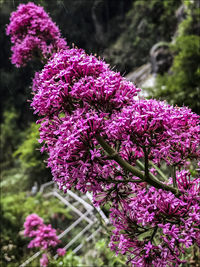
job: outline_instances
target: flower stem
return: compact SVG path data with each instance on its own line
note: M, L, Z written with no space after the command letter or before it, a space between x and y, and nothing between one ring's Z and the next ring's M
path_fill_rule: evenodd
M115 160L121 167L131 173L135 176L139 177L142 181L144 181L153 186L156 188L165 190L171 192L175 195L177 196L181 194L180 193L178 189L167 185L162 183L153 177L145 177L145 176L141 171L129 164L126 160L122 159L119 155L104 139L104 138L99 135L97 135L96 138L99 143L102 147L107 153L111 159Z
M160 168L155 165L151 160L150 163L151 164L153 168L155 168L158 173L159 173L162 178L163 181L167 181L168 180L164 173L160 170Z
M145 169L144 165L140 160L136 160L136 164L140 169L144 171ZM152 178L156 179L156 176L154 175L150 172L149 171L149 176Z

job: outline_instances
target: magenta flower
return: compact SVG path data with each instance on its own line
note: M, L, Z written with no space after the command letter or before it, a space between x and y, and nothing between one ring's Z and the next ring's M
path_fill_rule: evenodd
M56 245L60 242L56 234L56 230L51 227L51 225L43 225L38 228L35 238L29 243L28 248L38 247L44 250L49 249L47 248L58 246Z
M20 4L17 10L11 14L10 23L7 27L6 31L7 35L11 35L11 42L14 44L12 48L13 55L12 56L12 63L18 67L23 66L35 56L40 56L41 53L44 58L48 58L53 52L56 52L62 49L66 49L66 44L65 39L61 38L59 29L44 10L43 7L38 6L31 2L27 4Z
M181 188L184 175L184 185L187 179L187 188L184 195L177 198L172 194L161 189L157 191L153 186L148 191L137 185L132 186L132 191L127 191L127 197L121 203L123 209L115 208L111 209L111 221L115 228L111 241L110 247L118 253L124 254L126 252L129 256L129 260L133 266L138 262L139 266L167 266L174 263L178 266L181 262L181 256L185 253L185 249L199 242L200 210L199 204L200 180L196 179L191 180L189 173L184 171L177 174L177 181ZM141 242L140 235L146 235ZM154 237L156 240L154 244Z
M26 219L24 225L25 230L24 231L24 235L29 237L33 237L36 236L38 228L44 225L43 220L44 219L40 218L37 214L30 214Z
M25 230L24 231L24 235L30 237L34 237L34 239L29 243L28 247L30 248L35 247L39 247L43 249L46 249L50 247L54 247L60 242L56 234L56 230L52 228L53 227L49 224L50 225L46 225L43 223L43 219L41 218L36 214L32 214L28 216L27 216L24 226Z
M69 49L56 54L45 66L41 73L37 73L34 80L34 90L36 94L31 105L37 114L44 116L48 116L54 113L58 113L63 111L70 112L84 104L85 107L91 107L100 112L109 113L122 108L123 104L127 104L132 102L134 97L139 90L131 83L122 78L119 73L112 72L105 62L91 55L87 55L82 49Z
M58 248L57 250L57 254L60 256L64 256L66 253L66 249L62 248Z
M163 160L169 165L181 166L187 163L187 159L199 158L200 154L199 142L200 138L199 116L195 114L189 109L185 107L183 108L179 108L168 105L164 102L153 100L141 100L133 102L130 106L126 107L119 113L113 115L112 120L108 121L106 126L107 128L107 134L110 139L121 141L121 155L125 158L133 161L144 157L144 147L148 155L149 159L158 164Z
M47 254L44 253L42 256L42 258L40 260L40 266L43 267L47 267L48 266L48 262L49 262Z

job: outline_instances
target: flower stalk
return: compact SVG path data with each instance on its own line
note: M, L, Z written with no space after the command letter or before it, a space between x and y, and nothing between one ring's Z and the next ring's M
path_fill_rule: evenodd
M122 159L116 151L99 135L97 135L96 138L99 143L102 147L108 154L110 158L114 160L124 169L131 173L137 177L139 177L144 183L144 181L158 189L161 189L172 192L174 195L179 196L180 194L179 190L177 189L162 183L154 178L153 176L150 177L149 175L147 176L143 174L143 173L133 166L129 164L126 160Z

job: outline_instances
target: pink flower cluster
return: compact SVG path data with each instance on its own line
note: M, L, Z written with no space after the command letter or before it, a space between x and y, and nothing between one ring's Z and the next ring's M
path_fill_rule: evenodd
M111 214L111 222L116 227L111 238L110 247L118 253L128 253L129 262L134 266L157 266L161 267L170 266L178 266L184 261L180 260L185 253L185 249L196 243L199 245L200 235L200 208L199 204L200 198L200 178L191 180L190 174L184 170L177 174L178 189L183 190L185 194L177 198L172 193L161 190L156 190L153 186L147 190L138 185L132 185L130 191L126 194L130 196L120 202L123 208L113 208Z
M27 217L25 222L24 224L25 232L24 230L24 235L29 237L33 237L35 238L29 242L28 248L39 247L37 248L45 249L43 250L50 248L48 247L53 247L57 246L60 241L59 240L56 234L56 230L52 228L51 224L47 225L44 224L42 219L36 214L32 214Z
M61 189L66 190L76 184L76 188L83 191L90 190L96 191L101 188L101 184L97 178L103 176L105 180L113 171L114 163L111 162L101 157L102 149L96 147L98 144L95 138L96 133L104 131L105 125L105 120L109 119L110 114L121 110L123 106L131 103L138 90L134 85L127 81L117 73L113 72L105 62L91 55L87 55L82 49L70 49L56 54L45 66L41 73L37 73L34 80L34 88L35 95L33 99L32 106L39 115L44 116L45 120L42 119L40 134L40 142L45 141L44 149L49 153L48 166L51 167L54 180L57 181Z
M99 165L98 158L102 154L94 147L97 145L97 141L95 141L94 134L101 125L102 119L97 116L97 114L88 114L81 109L77 109L73 116L66 116L62 118L54 118L51 120L44 121L41 125L41 142L45 139L46 145L42 148L49 152L48 166L51 167L54 180L57 181L61 189L65 191L75 185L78 190L86 191L86 187L91 189L91 185L94 189L99 187L99 182L94 178L97 176L101 169ZM92 162L95 157L97 162ZM90 131L92 127L93 131Z
M108 158L105 152L99 144L96 138L99 133L122 158L134 166L138 159L143 160L145 156L159 166L164 162L171 166L182 168L190 160L198 158L200 154L199 145L200 129L198 123L200 118L186 107L182 108L174 107L162 102L154 100L133 100L137 89L127 83L117 74L108 70L104 62L100 62L94 57L85 55L82 50L73 49L55 55L44 68L42 72L38 73L34 81L34 90L35 94L32 104L35 112L42 116L40 132L40 143L44 142L42 150L49 152L48 165L51 169L54 179L62 190L66 191L73 186L82 191L93 191L96 205L110 201L113 207L111 211L111 221L115 228L111 241L111 248L121 253L129 254L129 260L133 266L164 266L182 263L181 258L187 248L198 242L199 208L197 198L199 191L197 185L199 180L190 180L189 174L183 171L176 177L179 191L183 194L179 199L170 192L161 189L157 191L154 187L148 187L146 183L133 184L137 177L129 173L113 160ZM98 83L103 76L102 83ZM169 186L173 181L169 179ZM115 77L119 79L117 84ZM144 239L140 238L144 234Z
M66 250L63 248L58 248L57 250L57 254L60 256L64 256L66 254Z
M40 227L44 225L43 219L36 214L30 214L29 217L28 215L24 224L24 229L25 227L24 234L25 236L29 237L33 237L37 235L37 231Z
M66 48L66 41L62 38L61 38L59 29L44 10L43 7L38 6L31 2L27 4L20 4L17 10L11 14L10 23L7 27L6 31L7 35L11 35L11 42L14 44L12 48L12 63L18 67L23 66L35 56L41 56L47 58L54 52Z
M111 221L115 228L111 240L110 247L118 253L127 254L129 262L134 266L178 266L187 248L195 244L200 245L199 223L200 225L199 186L200 179L194 178L186 171L188 160L195 162L200 156L200 136L199 117L186 107L181 108L170 106L164 102L153 100L138 100L134 99L139 89L125 79L118 73L112 71L106 63L92 55L88 55L81 49L70 49L66 46L66 50L55 53L44 67L42 71L36 74L33 83L34 98L31 105L35 113L42 117L37 123L41 123L39 143L44 143L41 151L45 151L49 154L48 165L52 171L53 177L61 189L65 191L73 186L82 192L91 191L94 195L94 201L96 205L103 204L109 202L111 206ZM11 35L15 51L32 37L31 45L37 44L43 54L54 52L55 40L60 40L60 34L55 24L49 26L52 22L42 8L30 3L26 5L20 5L18 9L12 16L11 22L7 29L7 33ZM26 235L34 238L28 247L41 247L45 249L56 246L58 242L55 231L50 225L46 226L37 216L30 215L26 222L25 231ZM20 55L12 61L18 65L25 64L32 55L33 49L29 46L27 52L19 50ZM174 170L171 178L163 178L163 172L158 169L164 165ZM43 255L42 262L44 267L47 263L48 257ZM50 49L47 45L49 38L52 42ZM44 31L39 25L47 25ZM55 50L65 47L59 44ZM36 22L31 27L32 20ZM38 16L40 23L36 23ZM60 255L65 252L59 251Z
M42 218L41 218L36 214L30 214L26 219L24 225L24 235L28 237L35 238L28 243L28 248L33 248L35 247L47 251L50 249L55 248L60 242L56 234L56 230L52 228L53 227L49 224L50 225L45 225ZM45 253L43 254L41 259L40 260L40 266L44 267L48 266L48 264L49 260L48 255L50 256L51 255L50 251L49 253ZM67 251L63 248L58 248L56 252L57 252L58 256L64 256L66 252Z
M122 158L133 164L139 159L143 159L146 152L149 159L158 164L164 161L171 166L176 166L180 167L186 163L188 159L196 158L200 155L199 144L199 139L200 129L198 123L198 116L186 108L174 108L164 103L153 100L140 100L135 102L120 111L114 112L110 117L104 113L99 113L98 110L86 108L76 108L71 115L66 111L57 115L49 116L42 120L40 131L40 141L45 143L42 150L45 150L49 153L48 166L51 167L54 180L58 182L60 189L66 190L75 185L77 189L84 191L91 190L94 192L102 190L102 184L107 185L108 179L122 180L125 173L122 168L113 161L107 159L103 150L99 147L95 136L100 132L113 147L117 147L117 143L120 142L119 153ZM133 179L135 177L129 175ZM41 96L37 93L36 96Z
M200 136L199 115L195 114L189 109L185 107L182 108L170 106L164 102L150 99L151 100L141 100L133 102L130 106L126 107L119 113L112 116L112 120L107 123L107 135L110 140L117 140L121 142L121 150L120 152L121 156L133 162L137 159L143 158L147 152L150 161L151 159L155 164L159 164L164 160L168 165L175 166L180 166L185 164L188 159L198 158L200 154L199 140Z
M36 234L35 238L29 243L28 248L31 248L36 247L44 249L44 250L49 248L50 247L56 247L59 242L58 238L56 234L56 230L51 227L51 225L42 225L44 226L40 226L37 231Z
M49 152L48 165L51 169L54 179L64 191L73 186L84 192L88 190L94 193L96 204L111 202L113 207L111 211L111 221L115 228L111 241L111 248L121 253L129 254L129 261L134 266L166 266L172 264L180 264L182 256L187 248L199 242L199 205L197 199L199 192L197 185L199 180L190 180L189 175L182 172L176 176L178 188L182 194L180 198L169 192L149 186L145 183L133 184L137 177L125 170L111 158L108 157L98 142L96 136L100 134L115 151L125 160L134 166L138 159L142 160L147 156L148 160L152 160L155 164L160 165L165 162L170 166L182 168L188 159L192 160L199 157L199 139L200 129L198 123L199 117L186 107L182 108L169 106L165 103L154 100L134 100L135 89L131 86L129 91L124 79L118 87L115 82L113 87L105 80L101 85L96 87L97 83L90 84L91 79L98 80L104 74L95 72L93 77L91 71L88 75L74 67L72 74L68 70L68 61L63 60L61 65L60 60L62 56L71 52L67 51L56 55L45 67L35 80L35 94L32 104L33 108L41 115L40 142L44 142L42 150ZM80 84L82 80L81 75L85 75L84 79L85 83ZM115 74L105 76L110 80ZM64 76L67 72L71 80ZM110 89L111 97L106 97ZM96 70L96 58L93 70ZM107 82L107 90L103 88ZM138 238L144 234L142 240ZM169 185L173 186L171 179ZM131 93L132 97L126 97Z
M48 257L46 253L45 252L42 256L42 258L40 260L40 266L43 267L47 267L49 262Z
M43 70L35 76L33 89L36 94L34 97L32 106L37 114L44 116L50 116L53 114L57 114L63 111L65 112L72 113L76 108L84 106L89 108L91 107L100 113L111 113L116 110L120 110L125 104L131 103L133 98L139 90L131 83L125 80L120 74L110 70L108 65L102 60L98 60L94 55L88 55L81 49L69 49L56 54L45 66Z

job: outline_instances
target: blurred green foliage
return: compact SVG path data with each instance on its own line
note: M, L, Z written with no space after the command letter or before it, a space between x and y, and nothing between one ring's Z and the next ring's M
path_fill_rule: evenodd
M200 70L199 66L200 58L200 52L199 48L200 40L200 36L191 35L189 36L181 36L177 38L176 43L171 47L176 54L174 58L173 65L171 69L171 74L166 73L162 76L158 76L156 87L159 89L155 89L155 96L166 100L170 103L173 104L189 106L192 110L196 112L200 111L200 103L198 99L200 100Z
M115 252L111 251L109 247L108 246L108 241L104 239L99 239L95 244L93 250L89 249L88 251L83 251L85 252L84 256L78 256L74 254L71 250L67 251L67 252L64 257L60 257L56 260L54 260L50 261L49 267L55 267L59 266L70 267L89 267L87 266L96 267L106 266L113 267L121 266L119 267L127 266L126 262L125 257L121 255L117 256L116 257ZM92 242L93 244L96 240Z
M40 157L37 156L41 153L37 153L37 148L39 151L40 146L38 142L39 136L39 125L34 123L32 123L28 129L26 131L26 138L23 142L14 153L14 156L19 156L19 158L24 166L27 168L37 167L44 168L43 162L42 162Z
M83 263L84 261L85 266L93 266L97 267L104 266L115 267L119 266L124 267L122 266L127 266L126 261L126 257L125 257L122 255L116 255L114 251L111 251L108 245L109 240L108 240L104 238L99 240L98 240L95 245L94 249L88 250L88 251L83 258Z
M180 23L178 30L178 35L170 47L171 51L174 56L173 63L170 71L162 75L158 75L155 88L151 89L151 96L161 99L166 100L171 104L176 104L180 106L184 105L190 107L195 113L200 113L200 64L199 66L200 58L200 37L198 33L200 29L199 25L197 25L199 22L200 9L195 7L196 3L194 2L187 5L187 15L185 19ZM197 32L197 28L199 29Z
M66 207L63 203L59 201L55 198L46 198L46 199L40 194L35 195L37 196L31 196L24 192L20 192L20 193L12 195L8 195L3 198L2 201L2 210L4 215L4 219L10 221L11 224L14 225L20 229L23 225L25 219L29 214L34 213L38 214L39 216L43 218L45 223L49 222L51 216L52 216L56 213L64 214L67 218L71 218Z
M80 257L76 255L70 250L64 255L66 256L60 257L56 260L51 260L49 263L48 267L54 267L61 266L72 267L76 266L79 267L83 267L83 266L82 262L81 257Z
M30 127L25 131L25 135L26 137L16 150L13 155L20 160L21 166L24 170L24 174L29 177L30 183L33 186L33 182L37 182L39 186L40 185L50 180L51 178L50 170L46 167L46 163L44 163L44 161L46 157L45 153L41 154L40 151L41 145L38 141L39 137L39 127L41 126L35 123L31 123Z
M1 192L12 194L16 194L14 193L19 192L25 191L29 189L32 183L28 178L30 178L26 175L25 175L24 171L21 167L20 169L20 162L16 163L15 164L15 165L19 165L12 168L10 168L1 172L1 176L0 188Z
M0 158L1 170L2 170L12 166L13 164L13 159L12 154L13 152L17 147L23 136L23 134L18 127L18 123L19 115L17 111L12 107L8 110L5 110L3 114L3 121L1 124L0 146L1 150Z
M7 192L14 193L18 190L22 191L28 189L29 191L36 181L38 186L42 185L41 184L51 180L51 174L44 161L46 157L45 153L41 154L40 151L41 145L38 141L39 137L39 124L31 123L29 127L23 132L18 129L16 120L17 118L16 112L12 111L13 112L5 112L5 119L2 125L1 144L3 153L7 157L2 159L2 164L1 174L2 178L0 186L1 189Z

